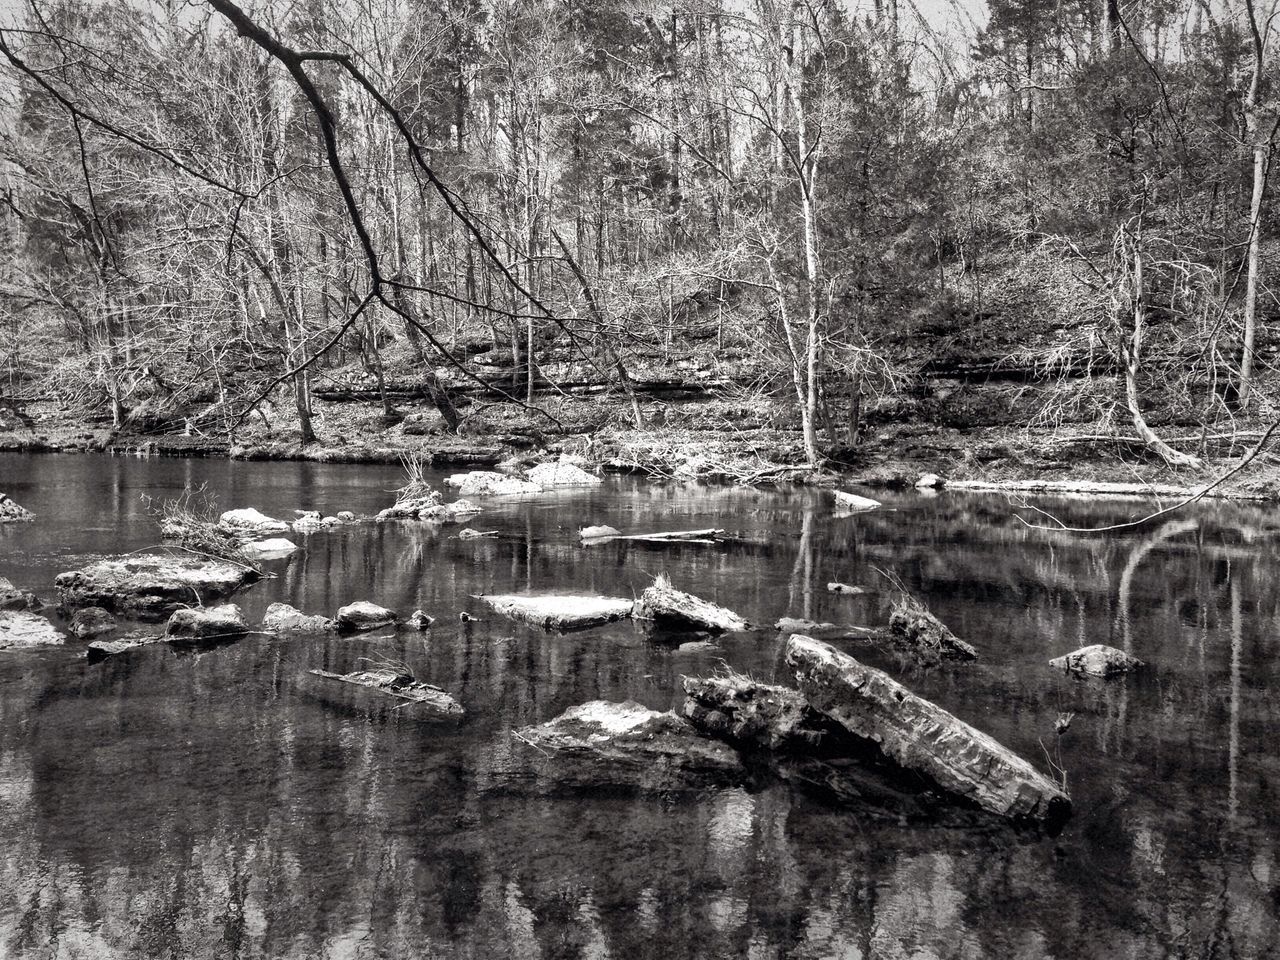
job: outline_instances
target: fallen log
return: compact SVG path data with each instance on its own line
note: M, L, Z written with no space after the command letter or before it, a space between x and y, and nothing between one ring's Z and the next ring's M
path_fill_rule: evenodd
M658 532L635 534L623 534L614 528L606 526L595 526L581 529L579 534L584 547L614 541L636 541L656 543L690 543L709 544L721 540L725 534L724 529L712 528L695 530Z
M548 595L536 596L514 595L480 595L475 597L500 614L510 619L540 627L547 630L566 631L584 629L631 617L634 602L630 599L583 595Z
M442 719L453 719L462 717L465 712L460 703L443 689L417 680L411 675L388 669L375 669L342 674L316 669L308 671L310 675L329 681L339 682L404 701L404 705L412 704L420 706L423 712L430 713Z
M718 632L730 632L746 630L749 626L746 620L729 610L675 589L666 575L659 575L651 586L644 591L635 605L633 615L638 619L650 619L661 625L674 625Z
M1002 744L927 700L917 696L883 672L867 666L813 638L795 634L786 643L786 661L808 703L856 735L877 742L884 753L904 767L926 775L946 789L1003 818L1039 821L1052 828L1060 825L1070 813L1070 801L1064 790Z
M775 626L779 632L787 635L799 633L824 640L841 640L845 639L874 640L881 639L885 636L884 632L870 627L838 624L783 617L776 621Z

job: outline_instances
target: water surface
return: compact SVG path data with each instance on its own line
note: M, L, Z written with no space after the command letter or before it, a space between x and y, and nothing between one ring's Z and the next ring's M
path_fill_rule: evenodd
M822 494L609 481L600 489L489 504L472 526L500 531L498 540L457 541L454 529L415 524L356 525L303 538L303 551L237 599L251 619L277 599L320 614L357 598L440 618L429 635L292 641L256 637L200 653L153 647L90 666L81 644L0 657L0 957L121 957L1254 957L1273 953L1280 897L1277 851L1277 527L1270 508L1211 503L1136 533L1092 538L1027 529L1003 497L901 494L876 513L837 518ZM925 670L885 655L868 658L1042 766L1049 751L1066 770L1076 813L1056 839L985 824L968 829L885 822L779 785L656 797L610 790L571 794L512 789L503 776L520 745L509 734L591 698L632 699L662 710L679 705L678 677L728 664L764 679L780 678L778 639L769 629L694 647L623 624L560 636L500 621L460 624L459 611L485 615L472 594L553 589L635 595L658 573L763 625L781 616L882 624L889 599L878 569L897 575L983 655L977 664ZM0 455L0 488L40 515L36 523L0 526L0 576L51 597L54 575L99 556L149 548L158 537L147 505L203 483L221 507L252 506L285 518L296 508L370 513L390 503L399 470L382 466ZM367 658L395 658L457 695L469 713L456 729L333 708L300 681L307 669L352 670ZM1122 683L1080 682L1051 672L1047 659L1094 641L1115 644L1152 663L1152 670ZM740 539L731 546L578 546L575 529L600 522L628 530L721 526ZM1036 501L1076 524L1100 524L1141 512L1133 502ZM865 597L827 594L830 580L868 585ZM1067 712L1076 715L1059 746L1053 723Z

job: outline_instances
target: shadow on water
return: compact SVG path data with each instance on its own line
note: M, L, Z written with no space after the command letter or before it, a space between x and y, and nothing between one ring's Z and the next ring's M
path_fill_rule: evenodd
M1267 509L1208 504L1157 527L1105 539L1029 530L1002 498L901 495L875 513L836 518L821 493L662 486L611 480L600 490L488 505L476 525L501 536L467 542L421 524L362 525L306 537L296 558L237 599L252 620L278 599L321 614L359 598L439 617L430 633L280 640L257 636L213 649L146 648L90 666L80 644L0 658L0 955L20 957L739 957L1255 957L1274 949L1278 915L1276 699L1280 551ZM921 668L864 644L849 648L1046 768L1049 752L1066 768L1076 813L1057 839L1030 836L981 820L943 826L864 816L796 784L728 787L658 795L608 789L560 793L505 789L505 776L520 759L511 731L593 698L632 699L659 710L677 705L680 674L711 672L723 661L767 681L781 677L778 638L766 627L780 616L883 625L891 598L875 568L891 570L982 656L978 663ZM296 508L372 512L388 503L398 475L392 467L0 456L0 488L40 514L38 523L0 529L0 576L49 595L54 575L90 556L143 549L156 539L140 495L163 498L202 481L225 507L252 505L284 517ZM632 596L663 571L679 586L736 610L764 629L717 639L655 636L630 623L557 636L490 618L472 594L558 588ZM371 658L400 660L467 706L461 724L426 724L392 711L335 706L307 693L305 670L352 671ZM646 530L721 526L742 542L729 547L578 545L575 530L586 522ZM1152 665L1123 683L1082 682L1051 672L1046 660L1086 643L1113 643ZM1139 505L1061 501L1050 505L1073 524L1129 518ZM828 594L827 581L867 585L866 595ZM1060 713L1076 714L1059 745L1053 727Z

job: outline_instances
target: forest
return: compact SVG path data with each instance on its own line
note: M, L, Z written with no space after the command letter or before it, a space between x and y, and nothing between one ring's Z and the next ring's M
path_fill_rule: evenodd
M233 450L268 439L287 455L375 436L380 444L551 446L567 437L622 437L623 459L672 470L681 436L690 473L714 473L716 456L689 457L719 439L780 470L863 464L876 445L905 449L947 430L985 439L978 461L1006 463L1019 444L1193 474L1242 451L1273 417L1274 207L1268 176L1280 128L1273 9L1248 0L991 0L987 5L754 0L310 0L294 3L27 0L0 30L4 74L0 428L9 448L161 437Z

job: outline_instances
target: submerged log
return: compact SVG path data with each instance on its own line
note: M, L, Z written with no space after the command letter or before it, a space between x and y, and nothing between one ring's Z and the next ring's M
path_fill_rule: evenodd
M88 606L102 607L120 616L146 620L163 619L180 607L200 604L226 596L258 578L257 572L247 567L224 561L214 561L158 555L139 555L119 560L104 560L74 571L60 573L54 580L61 608L68 611Z
M1143 661L1111 646L1096 644L1081 648L1065 655L1048 661L1051 666L1065 671L1105 678L1130 672L1146 665Z
M792 618L780 618L775 624L776 629L781 633L788 635L798 633L824 640L841 640L845 639L874 640L883 638L883 632L870 627L851 625L838 625L833 623L812 621Z
M949 628L917 601L909 597L904 597L895 603L889 619L889 635L901 645L930 659L976 660L979 655L974 647L956 637Z
M634 702L592 701L570 709L551 721L514 732L515 739L530 749L528 759L547 769L558 785L585 787L619 785L651 790L696 789L711 785L738 782L745 777L745 767L737 752L723 743L701 736L691 724L671 712L657 712Z
M421 705L421 712L432 714L442 719L452 719L461 718L465 712L461 704L444 689L416 680L413 676L388 669L374 669L342 674L316 669L312 669L309 674L327 681L333 681L351 685L400 700L407 704Z
M606 526L594 526L581 529L579 535L584 547L614 541L636 541L663 544L668 543L695 543L704 544L713 543L723 539L725 534L724 529L712 528L695 530L659 532L635 534L623 534L614 528Z
M547 630L567 631L587 628L631 617L634 602L628 599L585 595L548 595L536 596L514 595L482 595L476 597L496 612L515 621L531 624Z
M935 704L916 695L883 672L866 666L822 642L797 634L788 640L785 658L808 702L856 735L877 742L885 754L904 767L925 774L946 789L995 814L1015 820L1033 820L1057 827L1070 814L1070 800L1061 788L1012 751Z
M665 575L660 575L650 587L645 590L635 605L634 616L640 619L650 619L660 624L669 624L719 632L745 631L750 625L735 613L689 594L675 589Z

